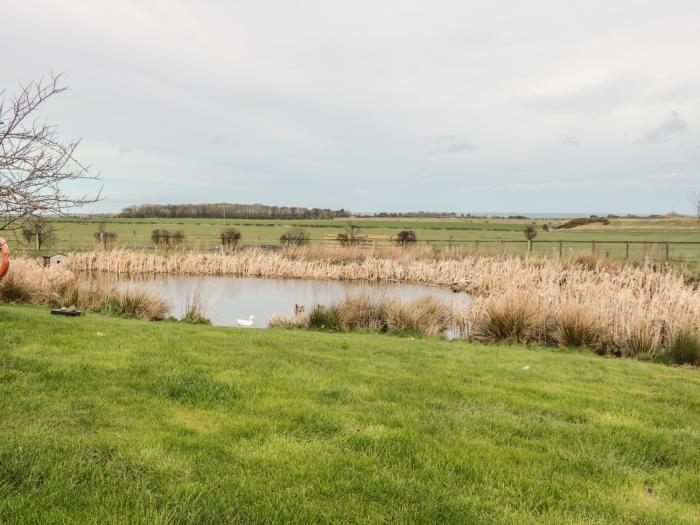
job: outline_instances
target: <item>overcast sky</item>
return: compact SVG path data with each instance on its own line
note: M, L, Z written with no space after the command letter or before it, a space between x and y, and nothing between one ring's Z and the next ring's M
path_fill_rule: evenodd
M110 212L132 203L229 201L345 208L355 211L408 210L612 213L690 211L688 193L700 187L700 5L697 0L480 1L223 1L77 1L0 0L3 40L0 87L12 92L19 84L59 71L71 90L45 107L42 115L60 126L64 138L83 138L78 157L102 174L106 199L97 209Z

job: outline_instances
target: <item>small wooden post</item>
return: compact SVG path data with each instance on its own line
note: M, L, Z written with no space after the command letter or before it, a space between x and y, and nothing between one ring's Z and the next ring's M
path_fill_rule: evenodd
M596 252L596 242L594 239L592 242L592 253L595 254Z
M563 256L563 241L560 240L559 243L559 258L561 259Z
M527 242L527 251L530 252L532 251L532 239L528 239Z
M479 240L476 240L475 243L475 251L479 252Z
M626 241L625 244L625 257L627 261L629 258L629 245L630 245L629 241Z
M669 241L666 241L665 244L665 259L668 263L669 260L670 250L670 245Z

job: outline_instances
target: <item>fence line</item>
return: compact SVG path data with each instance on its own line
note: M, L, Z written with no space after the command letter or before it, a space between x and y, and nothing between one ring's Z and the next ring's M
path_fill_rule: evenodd
M540 240L488 239L468 240L422 239L412 245L430 246L437 250L450 249L454 251L475 251L487 253L508 253L519 254L534 253L547 256L562 257L575 253L587 252L604 257L632 260L644 258L661 261L679 261L683 262L700 261L700 241L654 241L632 240ZM396 242L389 239L365 239L354 246L365 248L396 246ZM244 247L261 247L267 249L279 249L281 245L253 239L245 239L238 245ZM141 244L117 243L117 247L128 249L148 251L156 251L154 244ZM336 239L317 239L310 242L316 245L341 246ZM221 249L218 245L203 243L200 248L208 251ZM72 252L94 249L93 247L85 246L72 248ZM197 242L189 242L184 245L190 247L199 246Z

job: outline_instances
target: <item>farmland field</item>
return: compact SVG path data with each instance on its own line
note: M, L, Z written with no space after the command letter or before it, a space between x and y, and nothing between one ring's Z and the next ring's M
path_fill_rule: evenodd
M43 307L0 306L0 377L5 401L0 407L0 523L511 523L515 524L610 523L697 523L700 518L700 382L697 370L673 368L645 362L603 358L583 352L477 344L362 334L326 334L272 330L258 331L124 320L91 314L82 318L54 318Z
M595 250L599 253L613 257L641 257L648 254L663 259L666 254L665 242L670 242L668 257L673 260L693 261L700 258L700 245L681 244L691 242L700 242L700 224L693 217L669 216L653 219L611 219L608 225L597 223L569 229L554 229L563 219L486 219L482 218L428 219L355 218L351 220L362 227L361 235L366 236L370 242L378 244L391 244L400 230L414 230L419 243L427 242L440 248L451 247L472 250L491 251L526 252L526 245L522 231L526 225L534 223L539 231L534 244L534 251L544 253L557 253L560 249L564 253ZM241 231L243 245L276 245L284 232L295 226L306 229L312 243L335 243L335 238L348 222L344 219L318 220L158 219L137 219L85 217L54 219L57 238L52 250L91 250L95 245L95 235L100 221L104 219L106 230L117 233L120 246L142 249L154 249L150 237L153 229L183 230L185 237L185 246L212 249L219 245L219 234L223 228L234 227ZM23 249L32 246L23 240L13 240L14 245ZM546 223L550 231L541 230ZM594 247L591 240L600 243Z

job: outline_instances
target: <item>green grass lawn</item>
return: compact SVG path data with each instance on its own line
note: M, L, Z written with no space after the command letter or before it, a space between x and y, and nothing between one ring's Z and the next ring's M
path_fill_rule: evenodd
M0 306L0 522L5 523L383 523L698 523L700 519L700 372L635 361L608 359L577 352L478 345L372 335L251 330L130 321L91 315L77 319L51 317L44 308Z

